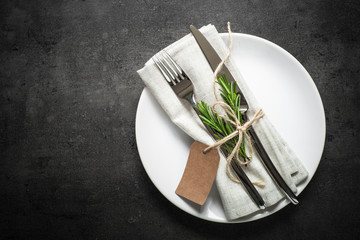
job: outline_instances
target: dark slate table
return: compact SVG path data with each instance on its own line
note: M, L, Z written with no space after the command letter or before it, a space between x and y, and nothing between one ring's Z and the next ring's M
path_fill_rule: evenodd
M1 85L0 104L0 239L358 239L360 232L359 174L360 168L359 126L360 18L360 4L357 0L285 1L119 1L19 1L1 1L0 14L0 81ZM311 182L299 198L301 205L288 206L276 214L261 220L244 224L218 224L198 219L180 210L163 197L149 179L142 166L137 150L135 135L135 118L137 104L144 85L136 72L154 53L188 33L190 23L198 26L213 23L220 32L226 32L226 21L232 21L233 31L251 34L265 38L281 46L297 58L310 73L321 95L326 113L327 132L325 149L317 172Z

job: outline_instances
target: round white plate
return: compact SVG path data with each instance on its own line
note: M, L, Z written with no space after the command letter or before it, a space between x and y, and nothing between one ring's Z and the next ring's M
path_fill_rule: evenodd
M245 34L233 33L233 43L232 56L240 71L275 127L296 153L310 174L307 180L298 186L298 195L302 192L313 176L321 159L325 140L325 117L321 99L313 80L303 66L289 53L275 44L261 38ZM232 221L226 219L216 187L213 187L205 205L201 207L186 200L175 194L175 190L182 176L186 163L192 139L185 134L175 125L171 122L166 114L145 87L139 101L136 118L136 136L138 149L142 163L148 175L154 184L165 197L179 208L197 217L211 221L228 223L253 221L267 216L285 207L290 202L284 199L274 206L258 213ZM222 39L227 42L228 34L221 33Z

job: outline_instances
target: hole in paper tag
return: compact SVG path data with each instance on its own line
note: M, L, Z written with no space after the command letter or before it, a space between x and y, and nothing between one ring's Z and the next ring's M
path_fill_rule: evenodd
M205 154L204 155L203 150L208 146L204 144L197 141L195 141L191 146L189 155L185 169L181 180L176 190L176 194L200 205L204 204L210 191L216 175L220 158L219 154L217 149L212 149Z

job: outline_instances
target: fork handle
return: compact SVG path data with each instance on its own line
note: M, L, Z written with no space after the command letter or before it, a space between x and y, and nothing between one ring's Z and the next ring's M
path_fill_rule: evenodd
M290 188L286 183L278 171L265 150L261 142L253 128L254 127L249 127L248 130L249 135L252 137L254 144L255 147L260 156L261 161L265 167L265 168L273 179L274 181L286 197L295 205L299 203L296 196Z
M265 209L265 203L263 199L251 181L241 167L232 159L231 162L231 166L239 180L240 180L248 193L257 206L261 209ZM196 109L196 105L192 95L191 99L187 98L186 98L188 101L192 106L194 110L197 113L198 117L200 113L198 109ZM203 124L208 131L214 139L214 131L207 125L203 122ZM225 156L226 156L220 147L220 152Z
M231 162L231 166L234 171L239 179L243 184L243 185L252 198L258 206L261 209L265 209L265 203L263 199L252 183L243 170L232 158Z

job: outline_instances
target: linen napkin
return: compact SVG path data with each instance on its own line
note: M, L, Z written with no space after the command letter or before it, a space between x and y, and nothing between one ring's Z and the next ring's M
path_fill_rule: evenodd
M173 122L193 139L209 145L214 142L198 117L189 104L185 101L178 98L168 84L152 60L150 59L138 73L147 87ZM210 105L216 102L213 91L213 72L192 34L189 34L164 49L166 50L186 73L192 81L194 85L195 98L197 102L204 101ZM301 162L285 141L280 136L267 117L265 112L264 117L254 123L253 126L267 152L286 182L295 193L296 191L296 185L307 178L308 174ZM226 217L231 220L246 216L259 210L259 209L248 194L242 184L236 183L230 180L225 172L226 159L221 157L215 182L221 198ZM243 168L251 181L262 181L266 184L265 187L256 187L263 198L267 207L274 205L284 197L260 162L258 155L254 152L253 158L249 165ZM230 58L225 64L237 82L249 104L248 116L250 120L259 108L261 108L253 94L248 87L246 81L241 75L230 56ZM224 58L227 52L227 47L213 25L208 25L201 28L200 30L219 54L221 58Z

